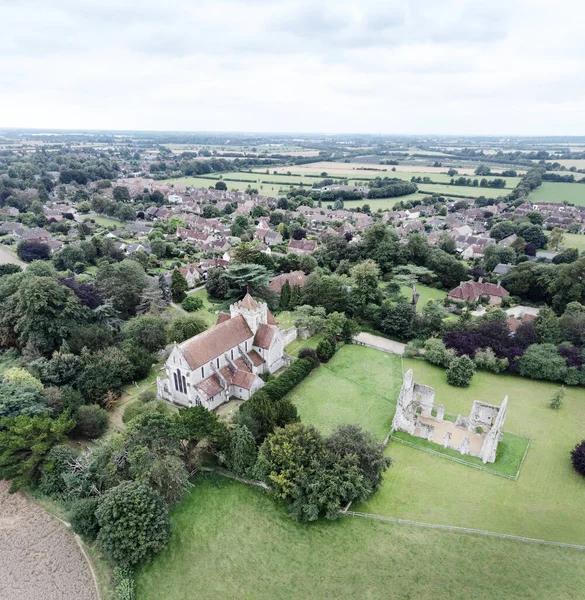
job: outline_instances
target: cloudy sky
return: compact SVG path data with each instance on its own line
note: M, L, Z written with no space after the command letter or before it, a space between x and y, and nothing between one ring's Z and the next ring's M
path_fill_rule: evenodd
M573 0L373 0L140 0L0 0L0 127L134 129L208 131L423 133L555 135L585 135L585 64L584 3Z

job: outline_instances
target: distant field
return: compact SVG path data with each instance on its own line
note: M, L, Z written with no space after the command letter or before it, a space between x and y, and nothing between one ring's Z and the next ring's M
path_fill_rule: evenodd
M422 193L439 194L451 194L473 198L483 196L487 198L497 198L506 195L510 191L506 189L485 188L477 187L458 186L425 184L418 184L419 190Z
M83 215L83 221L95 221L96 224L106 227L113 225L115 226L124 225L123 222L113 218L95 215Z
M581 206L585 206L585 184L545 182L529 194L529 200L532 202L542 201L555 202L562 202L566 201Z

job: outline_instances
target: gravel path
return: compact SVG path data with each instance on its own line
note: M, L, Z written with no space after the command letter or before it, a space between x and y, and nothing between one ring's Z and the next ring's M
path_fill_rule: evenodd
M362 332L355 336L354 340L359 344L360 344L389 353L401 355L404 354L405 344L398 342L379 336L368 333Z
M74 535L63 524L21 493L8 495L9 483L0 480L0 600L99 600L90 568Z

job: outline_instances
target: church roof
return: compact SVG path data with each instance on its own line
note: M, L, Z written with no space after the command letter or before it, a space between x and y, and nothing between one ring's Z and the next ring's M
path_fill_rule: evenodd
M179 347L191 369L195 369L224 354L232 348L253 337L253 334L246 321L242 315L238 315L219 324L180 344Z
M237 308L242 308L253 311L258 310L260 306L253 298L248 292L243 299L237 303Z
M253 344L258 347L265 349L269 349L274 335L276 327L271 325L265 324L261 324L257 329Z

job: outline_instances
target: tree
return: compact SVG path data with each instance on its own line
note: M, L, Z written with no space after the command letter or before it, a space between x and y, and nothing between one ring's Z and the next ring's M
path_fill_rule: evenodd
M226 183L222 181L218 181L215 185L215 189L218 190L223 191L227 191L227 187Z
M26 262L31 262L35 260L48 260L50 257L50 247L46 244L39 242L31 242L23 240L17 245L17 254L20 259Z
M125 323L122 328L122 335L138 346L142 346L150 352L155 352L165 346L166 338L165 323L162 318L152 315L144 315L132 319Z
M48 407L40 390L35 387L8 382L5 378L0 384L0 418L5 417L13 418L22 415L31 416L47 416L50 412Z
M181 441L183 448L183 453L186 458L202 439L207 439L212 445L223 444L227 435L225 426L219 419L216 413L212 412L201 406L185 408L180 409L176 419L180 434Z
M124 186L117 186L113 188L113 197L115 201L119 202L123 202L127 203L131 201L130 194L128 188Z
M284 283L281 289L279 302L279 306L281 310L289 310L291 303L291 287L288 280L284 282Z
M450 236L444 232L440 237L437 243L437 247L451 255L455 255L457 248L455 240Z
M72 448L65 444L60 444L52 447L44 460L39 485L41 492L55 498L64 498L67 488L64 476L77 458L77 452Z
M497 241L501 241L501 240L510 236L517 232L514 224L510 221L503 221L493 226L490 231L490 236Z
M447 383L454 386L463 387L468 387L470 384L475 372L475 365L470 357L466 355L456 357L451 361L446 373Z
M321 363L325 363L329 361L335 353L336 349L334 341L326 337L321 340L317 346L316 350L317 356Z
M259 477L271 486L275 495L281 499L292 500L298 481L309 469L313 460L318 460L324 449L324 441L317 429L312 426L299 423L288 424L284 429L278 429L266 438L259 450L256 471Z
M243 477L247 477L251 472L256 460L257 451L255 439L249 429L244 425L237 424L230 432L230 438L228 450L227 461L229 468L237 475Z
M535 379L542 379L552 381L564 381L567 374L567 365L565 360L558 352L557 345L550 343L530 345L524 354L518 361L518 370L521 375Z
M71 503L69 511L69 520L74 531L79 535L91 541L95 541L99 532L99 525L97 521L96 512L99 502L98 498L92 497L87 498L80 498Z
M268 293L268 284L270 277L270 273L264 266L255 264L234 264L229 266L224 273L224 276L228 286L228 298L242 298L248 290L253 296L267 297Z
M543 307L534 321L534 326L537 332L540 343L545 344L557 344L561 342L561 328L559 319L551 308L547 307Z
M357 322L353 319L345 319L341 333L341 339L344 343L348 344L352 343L354 337L359 331L359 326Z
M148 281L141 265L135 261L126 259L118 263L104 263L99 266L96 275L96 283L98 288L103 294L105 298L111 299L113 308L124 318L134 315Z
M585 439L575 446L570 455L573 467L578 474L585 476Z
M79 247L68 245L58 252L53 258L53 262L57 270L62 271L70 270L75 272L77 264L86 264L86 256L83 250Z
M0 264L0 277L16 273L22 272L22 268L18 265L10 263L6 263L4 264Z
M357 425L340 425L326 441L326 447L336 455L340 457L354 455L358 457L358 467L363 478L363 484L369 495L375 493L379 488L383 479L383 474L391 464L391 459L384 456L384 446L376 442L372 434L363 430Z
M564 398L565 396L565 392L564 387L562 387L556 391L551 399L549 404L550 408L554 409L558 409L562 407Z
M22 415L12 418L0 418L0 477L11 481L11 491L15 491L35 482L40 475L40 469L44 459L52 447L63 442L67 434L75 426L75 422L66 415L61 415L57 420L44 416L35 416L31 417Z
M378 280L380 276L380 270L377 264L373 261L368 259L353 267L350 272L353 284L350 294L351 301L358 310L363 308L370 303L377 304L380 302L382 295L378 285Z
M204 331L208 327L202 317L196 314L192 314L176 318L168 325L167 332L167 341L171 343L175 342L180 343L185 340L195 336Z
M145 485L130 481L125 481L104 494L95 513L99 527L97 542L101 550L118 565L132 567L149 560L168 543L171 533L171 527L167 509L160 496Z
M424 347L424 359L431 364L446 368L447 368L455 356L454 350L446 348L444 343L439 339L431 338L426 340Z
M295 327L308 337L309 337L323 330L326 323L326 316L325 309L320 306L303 305L296 308L294 313L295 317L294 321Z
M75 326L83 323L86 312L73 292L51 277L42 277L27 273L22 275L19 286L3 302L0 298L0 328L4 327L16 337L20 345L24 346L28 343L33 344L40 352L50 352L61 346L63 339L69 335Z
M87 402L104 404L108 392L119 393L123 385L131 381L134 373L134 367L128 358L125 352L115 347L111 347L86 357L83 371L79 378L78 387Z
M483 164L480 164L474 171L475 175L480 176L486 176L491 174L491 168Z
M185 278L178 269L175 268L173 271L171 281L171 292L172 298L174 302L179 303L185 299L188 288L188 284Z
M182 301L181 306L185 311L190 312L194 312L203 308L204 304L202 298L193 294L194 295L189 295Z
M76 422L75 433L83 437L91 439L99 438L106 430L108 426L108 416L107 411L95 404L80 406L74 416Z
M381 328L384 333L396 336L403 339L410 339L415 335L416 323L416 309L414 305L405 301L394 303L388 301L384 301L382 308Z
M162 259L166 257L167 253L167 244L165 240L161 239L155 239L151 241L151 251L157 258Z
M549 236L548 241L548 246L553 249L558 249L564 242L564 231L559 228L553 228Z

